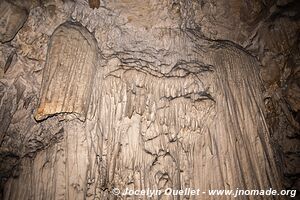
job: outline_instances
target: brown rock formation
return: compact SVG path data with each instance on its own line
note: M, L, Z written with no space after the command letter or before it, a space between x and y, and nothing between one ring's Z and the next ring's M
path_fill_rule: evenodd
M11 36L0 47L1 58L0 95L0 171L2 200L93 199L189 199L289 199L288 195L261 196L211 196L207 194L178 196L174 195L135 196L113 195L114 187L124 192L126 188L141 190L148 188L154 190L195 188L205 192L211 189L299 189L299 79L299 14L297 1L239 1L235 0L169 1L144 0L130 1L49 0L45 1L29 1L22 6L21 1L0 3L0 9L3 5L30 11L27 22L11 20L4 15L0 18L1 34ZM22 11L16 10L9 15L14 16Z
M97 53L96 41L86 29L78 24L68 22L58 27L53 34L48 49L48 53L43 75L43 80L40 98L40 104L34 119L41 120L53 115L61 113L72 113L82 120L85 120L90 100L92 85L94 78Z
M0 1L0 25L1 23L0 32L0 42L4 43L5 42L12 40L20 28L22 27L26 20L28 15L26 10L15 5L14 4L4 0Z

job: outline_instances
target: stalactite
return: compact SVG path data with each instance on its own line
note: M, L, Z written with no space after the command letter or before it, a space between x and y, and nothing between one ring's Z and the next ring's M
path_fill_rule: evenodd
M50 42L45 69L44 70L40 104L35 117L37 120L41 120L53 115L63 113L69 113L77 115L81 120L85 120L86 114L88 109L96 63L97 53L96 42L88 31L79 24L67 22L57 28L53 34Z

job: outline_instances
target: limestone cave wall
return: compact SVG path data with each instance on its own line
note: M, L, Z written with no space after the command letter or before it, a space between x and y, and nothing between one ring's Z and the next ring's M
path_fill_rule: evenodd
M300 118L300 53L299 48L300 2L295 0L79 0L0 0L0 200L109 199L217 199L209 195L193 196L160 195L152 197L124 196L112 194L114 187L123 190L129 188L133 189L198 188L204 191L211 189L287 189L300 190L300 146L299 142ZM288 199L288 196L220 196L218 199Z

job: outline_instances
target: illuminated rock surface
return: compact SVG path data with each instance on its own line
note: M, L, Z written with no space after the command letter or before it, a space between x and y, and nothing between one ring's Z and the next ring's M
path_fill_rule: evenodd
M75 199L117 199L111 192L113 188L126 189L198 188L204 191L211 189L237 189L299 188L299 123L300 119L299 108L299 58L299 3L295 1L239 1L235 0L171 1L138 0L98 1L47 0L43 1L15 1L13 5L30 13L22 28L13 34L0 25L5 35L12 35L0 48L0 152L1 198L6 200ZM231 196L224 196L217 199L285 199L283 196L242 196L235 198ZM213 195L190 196L189 199L216 199ZM162 195L162 199L176 199L176 197ZM139 199L132 195L126 199ZM182 195L179 199L188 199Z

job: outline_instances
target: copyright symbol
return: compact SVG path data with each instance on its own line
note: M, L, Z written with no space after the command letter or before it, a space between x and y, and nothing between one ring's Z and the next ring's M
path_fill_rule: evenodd
M118 188L114 188L113 190L112 188L112 194L115 195L119 195L120 194L120 190Z

